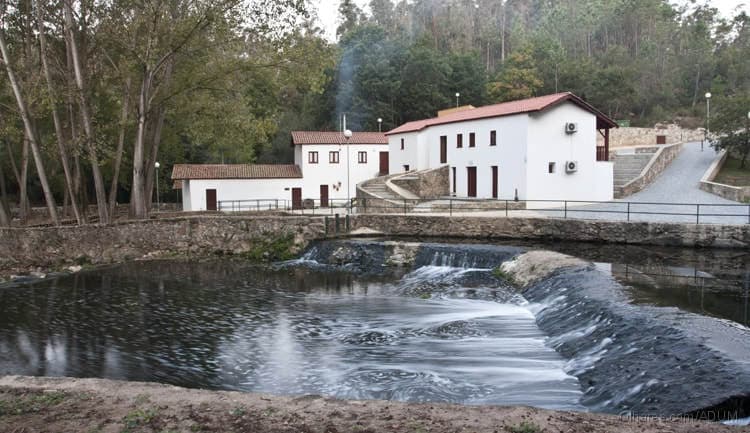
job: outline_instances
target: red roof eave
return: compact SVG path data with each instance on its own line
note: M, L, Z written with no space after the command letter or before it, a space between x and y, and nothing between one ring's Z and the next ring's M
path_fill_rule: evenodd
M569 92L550 95L475 108L475 109L457 112L445 116L409 122L385 133L386 136L403 133L418 132L431 126L463 122L466 121L508 116L543 111L564 102L569 101L590 112L597 117L597 128L601 129L618 127L617 123L582 99Z

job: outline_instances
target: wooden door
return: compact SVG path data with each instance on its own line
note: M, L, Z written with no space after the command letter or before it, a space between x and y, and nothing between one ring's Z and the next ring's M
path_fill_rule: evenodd
M379 155L379 171L381 176L390 174L389 173L389 152L380 152Z
M447 163L447 136L441 136L440 139L440 163L442 164Z
M498 166L492 166L492 198L498 199Z
M477 171L476 167L467 167L467 185L468 183L467 196L470 197L477 197Z
M328 207L329 203L329 194L328 185L320 185L320 207Z
M302 209L302 189L300 188L292 188L292 209Z
M211 211L216 211L217 209L217 193L216 189L206 189L206 210Z

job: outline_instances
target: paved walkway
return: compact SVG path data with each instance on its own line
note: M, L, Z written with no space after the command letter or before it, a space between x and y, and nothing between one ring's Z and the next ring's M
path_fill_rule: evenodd
M567 217L591 219L626 220L628 214L620 214L597 212L611 210L627 211L629 201L630 203L630 221L696 222L696 214L699 209L701 223L741 224L750 222L750 205L737 206L739 203L711 194L699 189L699 182L705 172L716 157L716 152L707 145L702 152L700 142L685 143L682 150L673 161L653 183L640 192L611 203L582 206L574 209L585 209L590 212L568 209ZM542 215L561 217L563 212L557 211L535 211ZM669 213L673 215L657 215L652 213ZM668 205L660 205L651 203L675 203Z

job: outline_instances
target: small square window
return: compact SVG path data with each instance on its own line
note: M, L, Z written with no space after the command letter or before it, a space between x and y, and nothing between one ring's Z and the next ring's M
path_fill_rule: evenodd
M339 162L339 152L337 151L330 151L329 154L329 163L333 163L338 164Z
M362 164L367 163L367 152L365 151L359 151L358 154L358 163Z
M318 162L318 152L316 151L310 151L312 152L308 152L308 163L313 164L317 164Z
M548 173L555 173L556 167L556 163L554 162L549 162L548 165Z

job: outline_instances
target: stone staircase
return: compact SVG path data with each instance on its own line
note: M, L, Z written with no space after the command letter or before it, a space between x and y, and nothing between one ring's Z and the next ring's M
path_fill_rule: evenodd
M654 153L616 153L613 159L614 167L614 186L615 190L622 187L626 184L640 175L643 170L650 161L654 155Z
M381 198L389 200L398 200L402 198L395 194L386 186L387 176L383 176L369 180L364 188L369 192L376 195Z

